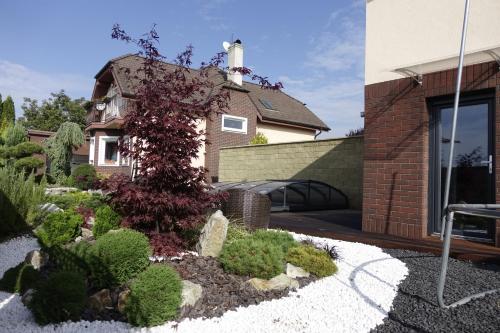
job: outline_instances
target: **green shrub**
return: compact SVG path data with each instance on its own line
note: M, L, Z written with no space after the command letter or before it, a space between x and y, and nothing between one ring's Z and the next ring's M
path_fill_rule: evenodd
M84 278L78 272L72 272L63 271L54 273L45 281L41 282L37 289L29 306L34 316L37 323L44 325L51 323L56 323L71 320L75 321L79 320L81 313L85 307L86 299L86 287Z
M121 217L120 215L113 211L111 207L107 205L97 208L95 215L95 220L94 225L92 229L93 234L96 239L106 233L110 230L119 228Z
M82 190L87 190L93 186L97 180L97 174L94 166L90 164L80 164L73 170L71 175L74 180L76 187Z
M148 238L143 234L133 230L123 229L115 232L105 234L100 237L93 246L93 253L98 257L105 269L106 276L95 276L99 281L106 280L105 283L108 287L122 284L134 277L140 272L144 270L149 264L149 258L152 254Z
M34 226L35 222L42 213L38 206L44 201L45 195L45 181L37 184L35 180L35 175L30 175L27 179L23 172L17 172L13 166L7 166L0 169L0 238L19 234L29 230L30 226Z
M31 156L33 154L37 154L43 153L43 148L40 144L33 142L23 142L11 147L6 149L4 153L4 156L8 158L19 158Z
M49 247L57 245L63 245L74 239L80 232L80 227L83 223L83 217L71 209L66 211L60 211L49 214L42 225L36 230L36 234L44 246Z
M220 260L226 272L247 276L263 278L269 279L283 272L284 270L284 255L281 248L277 245L254 239L250 238L240 239L224 245L223 249L220 256Z
M263 133L259 132L257 132L255 136L251 139L250 144L253 145L264 144L268 144L268 139Z
M10 127L6 129L5 136L5 146L10 147L12 147L21 143L27 141L27 132L24 126L20 123L16 123L14 126L10 126Z
M81 201L80 204L82 206L93 209L94 211L98 209L100 207L106 204L106 197L96 193L92 193L91 195Z
M225 243L228 244L236 240L238 240L246 238L250 236L250 233L244 224L231 221L228 225L227 234L226 238Z
M337 267L328 254L328 253L323 250L316 249L315 247L308 245L299 245L301 246L290 248L286 258L288 262L296 266L300 267L309 272L319 277L329 276L337 272Z
M136 326L151 326L161 324L176 317L182 299L181 295L182 289L181 279L176 271L170 267L158 264L148 267L144 272L140 273L130 286L131 291L125 308L125 312L130 323Z
M289 248L299 245L298 244L289 233L285 231L281 231L267 230L259 229L254 232L251 236L253 239L258 240L278 246L283 250L284 256L288 252Z
M27 290L35 287L38 282L40 278L40 273L31 265L27 264L23 262L18 265L7 270L0 281L0 290L2 290L11 293L18 293L22 294Z
M27 156L29 157L24 157L19 159L15 161L14 166L17 170L25 170L25 171L30 173L38 168L42 167L44 165L44 161L39 158L31 156Z
M87 200L92 196L86 192L75 191L77 192L73 192L60 195L51 195L47 197L47 201L56 205L60 208L65 210L75 208Z
M88 258L92 253L91 245L87 242L81 241L77 243L73 243L68 246L63 247L59 246L54 246L48 249L48 252L52 262L53 262L60 271L72 271L81 273L83 275L90 275L91 271Z

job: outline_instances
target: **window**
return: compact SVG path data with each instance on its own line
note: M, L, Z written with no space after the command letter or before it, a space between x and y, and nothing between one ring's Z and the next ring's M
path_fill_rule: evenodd
M89 150L89 164L94 165L95 143L95 137L91 137L90 139Z
M247 118L240 117L227 115L223 115L222 118L222 130L225 131L235 132L247 134Z
M267 109L272 110L276 110L273 106L271 102L269 100L265 99L259 99L260 103Z
M128 165L128 159L122 158L120 153L118 149L118 141L119 137L100 136L99 139L99 153L98 166L113 166Z

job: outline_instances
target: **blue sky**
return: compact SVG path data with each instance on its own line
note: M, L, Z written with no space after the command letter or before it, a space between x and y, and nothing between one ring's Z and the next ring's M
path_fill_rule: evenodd
M96 72L112 57L136 51L132 46L110 39L112 24L118 23L133 36L147 32L155 22L161 39L160 50L171 59L189 43L195 47L195 65L222 50L222 42L233 37L241 39L245 48L244 63L258 74L269 76L272 81L283 81L286 92L301 100L334 130L326 136L342 136L349 129L363 126L359 115L363 108L364 72L364 36L365 0L281 1L247 1L223 0L161 1L157 0L127 1L36 1L20 0L3 2L0 14L0 92L3 96L12 95L16 103L17 114L21 115L20 105L24 96L41 100L47 98L50 92L64 89L73 97L90 98Z

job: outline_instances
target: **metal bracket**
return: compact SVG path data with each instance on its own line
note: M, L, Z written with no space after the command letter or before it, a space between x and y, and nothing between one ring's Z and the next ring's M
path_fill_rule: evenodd
M396 69L395 72L406 77L409 77L419 85L422 85L423 80L423 76L422 75L405 68L400 68L402 69Z
M497 62L498 68L500 71L500 55L497 54L491 50L487 50L483 51L483 52L489 55L493 58L493 60Z

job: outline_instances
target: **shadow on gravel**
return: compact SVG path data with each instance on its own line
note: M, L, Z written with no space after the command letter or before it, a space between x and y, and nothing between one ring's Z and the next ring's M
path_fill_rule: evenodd
M441 309L437 304L437 280L440 272L441 258L435 255L404 250L386 249L386 253L404 262L409 270L409 275L399 286L398 294L394 300L391 310L383 324L376 327L372 332L500 332L500 293L489 295L485 297L451 309ZM467 262L450 259L445 294L445 302L450 303L471 294L500 287L500 271L497 265L477 265Z

